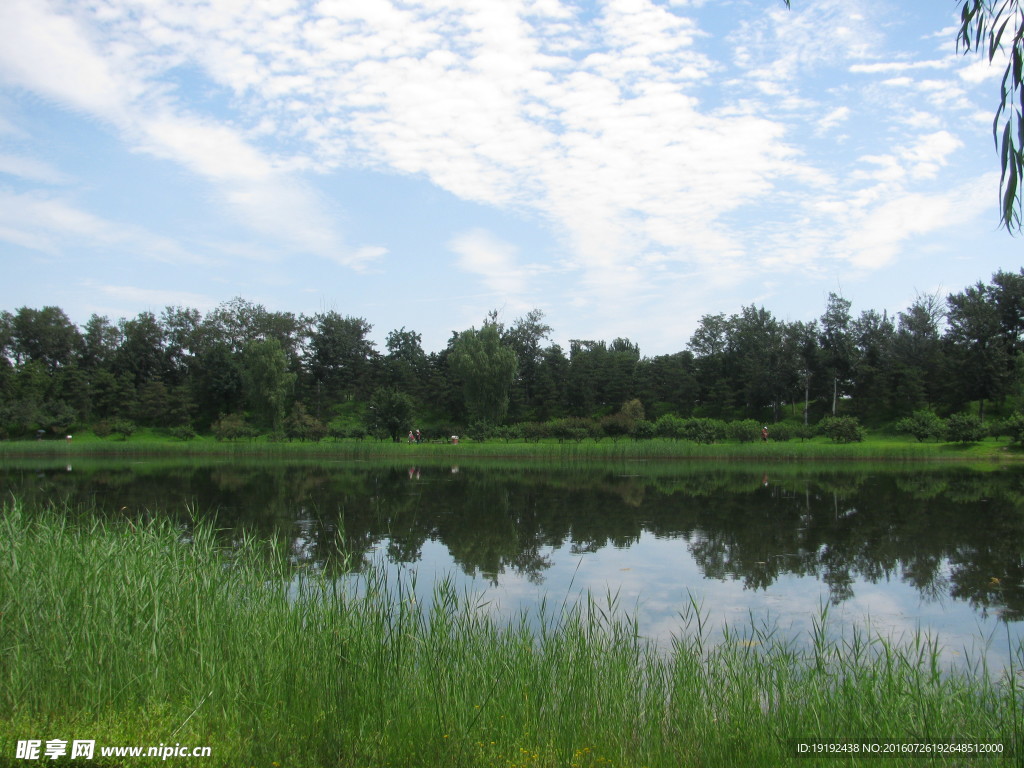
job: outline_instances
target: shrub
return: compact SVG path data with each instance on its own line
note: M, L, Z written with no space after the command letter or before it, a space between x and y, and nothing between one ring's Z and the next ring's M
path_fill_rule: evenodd
M930 438L938 440L944 435L946 428L946 422L931 410L917 410L911 416L900 420L895 425L896 432L913 435L920 442Z
M550 431L548 425L544 423L534 422L527 422L520 425L522 432L523 439L528 442L538 442L543 438L550 436Z
M92 430L98 437L105 438L111 435L118 435L123 440L127 440L136 430L136 425L132 422L125 419L112 419L108 420L102 420L93 425Z
M1012 442L1020 445L1024 445L1024 414L1020 411L1016 411L1012 415L1002 422L1000 429L1001 434L1008 436Z
M751 419L745 419L747 420L733 421L727 424L726 428L727 436L742 443L752 442L759 439L761 435L761 426L755 421Z
M795 433L799 430L793 428L791 425L784 423L777 423L771 426L769 436L770 440L782 442L791 440L795 436L799 436Z
M673 414L665 414L657 419L654 425L655 436L663 438L671 438L677 440L682 438L685 424L684 420Z
M703 418L684 419L682 431L682 438L700 444L710 444L725 437L726 429L725 424L719 420Z
M120 436L122 440L127 440L136 431L137 427L135 423L125 419L116 419L109 423L111 432Z
M949 441L964 444L978 442L986 436L985 429L977 417L962 413L958 413L950 416L947 422L946 436Z
M328 434L328 429L323 423L307 412L305 408L300 402L296 402L284 423L284 431L288 438L318 442Z
M485 421L478 420L467 427L465 431L467 437L472 440L481 442L485 441L493 434L494 428L491 424Z
M599 424L602 436L608 436L615 442L620 438L629 434L634 426L636 420L629 417L622 412L615 414L603 417Z
M808 424L799 424L792 430L795 437L799 438L802 442L813 438L817 434L817 430L815 426Z
M568 440L573 440L577 442L582 442L590 433L590 424L589 420L577 417L569 417L567 418L559 419L549 422L551 435L556 438L561 442Z
M197 434L194 428L190 425L183 425L169 428L168 432L171 437L179 440L186 441L196 438Z
M234 414L222 415L212 426L212 430L215 438L219 441L254 437L256 433L254 429L246 423L244 418L241 414L235 413Z
M833 417L829 416L822 419L818 426L818 431L836 443L845 443L860 442L864 440L865 434L863 429L856 418L851 416Z
M511 425L498 426L494 431L494 436L499 439L503 440L507 443L523 436L523 431L518 423Z
M640 420L635 423L631 434L634 440L647 440L655 437L655 424L646 420Z
M344 430L343 436L360 441L365 439L370 435L364 425L353 425Z

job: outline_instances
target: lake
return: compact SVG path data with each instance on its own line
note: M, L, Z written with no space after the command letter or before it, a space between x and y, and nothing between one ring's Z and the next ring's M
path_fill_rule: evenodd
M389 463L154 459L127 461L84 460L67 463L9 460L0 469L0 488L31 503L52 500L109 516L161 515L175 519L185 530L197 516L214 519L228 545L248 533L285 541L297 570L324 570L333 579L374 564L414 583L421 600L428 600L434 582L447 577L489 611L503 618L534 613L544 599L549 610L591 595L602 607L610 602L635 617L640 633L667 647L673 634L689 630L680 616L698 604L716 638L755 625L805 644L826 609L831 633L845 636L857 627L896 640L923 629L942 645L942 658L951 664L986 656L991 666L1004 669L1021 640L1024 615L1024 467L979 468L929 464L765 465L700 462L639 462L558 467L536 462L505 466L492 461L418 465Z

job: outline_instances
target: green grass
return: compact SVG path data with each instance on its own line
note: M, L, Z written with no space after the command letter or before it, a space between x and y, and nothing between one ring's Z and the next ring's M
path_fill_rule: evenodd
M609 598L568 606L556 596L538 609L539 618L500 623L446 580L434 585L432 605L417 602L412 582L389 583L382 568L340 582L290 568L286 552L272 543L244 540L225 550L203 523L186 532L162 522L102 522L89 513L65 509L28 510L15 500L3 506L0 533L0 758L10 758L21 739L95 739L98 746L175 744L212 747L212 756L190 765L217 766L672 766L853 765L857 760L793 758L793 739L976 740L1021 744L1023 649L1014 654L1016 668L992 674L981 663L954 670L940 669L938 649L922 635L901 644L863 634L832 639L825 610L806 644L777 640L771 631L753 626L713 646L706 638L707 614L695 603L684 611L679 638L668 652L639 637L635 622ZM974 762L955 756L930 761L915 757L861 761L868 765L962 765ZM1012 764L1005 758L984 761L986 765Z
M750 460L775 462L892 460L907 461L1016 461L1024 459L1024 450L991 437L977 444L925 443L881 433L873 434L863 443L835 444L821 437L803 441L741 443L726 441L710 445L666 439L636 441L624 439L618 441L585 439L581 442L545 440L538 443L516 440L509 442L494 440L481 442L464 439L458 444L430 443L416 445L373 440L327 440L320 442L272 442L265 438L220 442L208 436L185 441L170 438L154 430L142 430L127 440L112 438L100 439L86 432L72 441L46 440L0 441L0 459L37 456L122 456L157 455L204 456L300 456L345 458L366 460L378 458L459 460L473 458L516 459L541 458L563 462L586 460L646 460L669 459L715 460Z

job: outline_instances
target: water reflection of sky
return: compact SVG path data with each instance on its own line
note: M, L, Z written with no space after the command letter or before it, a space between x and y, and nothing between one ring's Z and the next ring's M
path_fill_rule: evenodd
M612 596L621 612L636 617L640 633L667 649L673 636L688 631L682 615L690 609L692 601L701 607L711 639L721 641L724 627L734 634L749 635L751 626L774 630L776 639L809 645L816 624L827 607L827 626L832 637L850 639L855 627L889 640L910 642L920 630L939 642L941 660L946 664L977 663L984 656L991 668L1004 669L1024 637L1020 623L1007 624L994 615L984 616L968 604L943 594L925 600L921 591L895 577L875 583L857 579L852 584L853 595L837 605L829 605L829 588L816 578L783 574L766 589L745 588L741 579L708 579L702 574L683 539L660 538L646 532L628 548L608 547L582 554L572 552L571 542L545 551L552 563L540 585L516 572L501 573L497 586L478 574L472 577L460 571L444 544L431 540L424 545L419 562L389 567L416 576L421 600L428 599L434 583L446 577L452 578L459 590L478 597L499 621L534 612L545 597L549 610L585 598L588 593L604 608Z

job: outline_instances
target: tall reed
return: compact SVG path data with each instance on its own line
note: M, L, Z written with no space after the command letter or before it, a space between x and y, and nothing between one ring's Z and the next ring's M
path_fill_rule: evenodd
M318 570L293 567L283 547L245 537L224 549L206 523L179 529L158 519L110 522L70 509L27 509L17 500L3 505L0 530L0 759L14 755L17 739L93 739L107 745L174 743L211 746L212 757L190 765L319 766L601 766L836 765L856 762L792 758L792 740L820 738L1002 741L1010 751L1021 740L1021 685L1015 670L999 677L982 668L940 669L937 649L924 635L900 644L862 633L831 640L824 610L808 647L779 640L769 629L752 625L711 644L704 609L695 602L681 614L679 635L668 653L647 641L613 597L543 602L535 615L500 624L476 598L441 579L427 602L419 601L414 577L396 580L383 568L331 579ZM922 765L921 759L903 756L869 765ZM958 755L932 760L928 765L962 765L968 762ZM1011 764L1007 753L985 765Z

